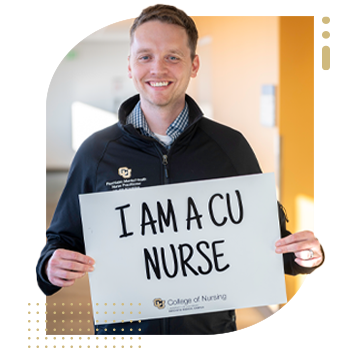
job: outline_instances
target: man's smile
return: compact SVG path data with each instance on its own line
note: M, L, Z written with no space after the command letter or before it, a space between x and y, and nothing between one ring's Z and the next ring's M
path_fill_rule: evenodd
M160 87L167 86L171 84L171 82L167 81L160 81L156 82L154 81L150 81L146 83L153 87Z

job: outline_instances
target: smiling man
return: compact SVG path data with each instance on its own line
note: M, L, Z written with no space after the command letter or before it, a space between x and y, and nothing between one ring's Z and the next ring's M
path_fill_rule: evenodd
M123 179L138 178L144 180L137 186L142 187L260 173L260 167L252 150L243 136L236 131L205 118L199 107L186 93L190 79L196 77L199 69L199 59L196 53L198 34L194 21L182 11L172 6L156 5L145 9L134 22L130 31L131 39L130 55L128 59L128 74L140 94L130 98L120 106L118 123L93 135L85 141L78 151L72 164L66 185L47 233L47 244L43 250L37 266L38 284L46 295L51 295L63 287L68 287L88 271L93 271L94 260L85 253L78 198L78 194L114 190L110 185ZM235 310L219 312L142 321L141 331L133 330L138 334L212 334L236 331ZM291 234L286 230L284 210L279 206L281 233L282 239L276 242L276 253L284 254L284 267L287 274L309 273L322 264L324 258L322 248L312 232L308 231ZM123 324L109 324L99 327L98 334L125 334Z
M188 43L189 39L185 29L176 24L170 24L152 20L141 25L135 29L136 25L134 24L132 31L131 53L129 57L129 77L133 79L134 84L140 95L140 105L149 126L152 131L161 135L165 135L168 128L184 108L185 104L185 93L189 83L190 79L196 77L199 67L199 60L197 55L193 55Z

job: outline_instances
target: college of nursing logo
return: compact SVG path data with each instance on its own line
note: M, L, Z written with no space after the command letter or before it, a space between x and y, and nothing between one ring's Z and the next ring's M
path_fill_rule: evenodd
M159 309L163 309L165 306L165 300L162 300L161 298L157 298L152 302L154 302L154 306L158 308Z
M132 169L128 169L127 167L122 167L118 169L118 174L125 179L130 178L131 176Z

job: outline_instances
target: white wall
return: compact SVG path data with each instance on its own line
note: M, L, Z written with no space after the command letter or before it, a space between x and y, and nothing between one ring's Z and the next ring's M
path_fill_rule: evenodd
M46 127L47 145L47 153L46 157L47 169L68 169L74 154L71 144L71 106L74 101L80 101L111 112L116 112L120 102L136 93L131 80L127 76L127 57L129 53L129 42L81 42L72 50L73 54L71 58L67 57L63 59L52 78L47 97L47 123Z

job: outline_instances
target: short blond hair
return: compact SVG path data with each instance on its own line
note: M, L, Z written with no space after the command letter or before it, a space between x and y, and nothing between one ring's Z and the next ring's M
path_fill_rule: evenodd
M178 25L185 29L188 37L188 45L190 49L191 53L191 59L193 60L196 54L196 50L198 39L198 32L195 24L191 17L190 17L183 11L173 6L169 5L163 5L159 4L157 5L151 6L144 9L139 16L135 19L131 28L130 29L130 36L131 44L133 41L134 33L139 26L147 22L152 21L159 21L165 23Z

